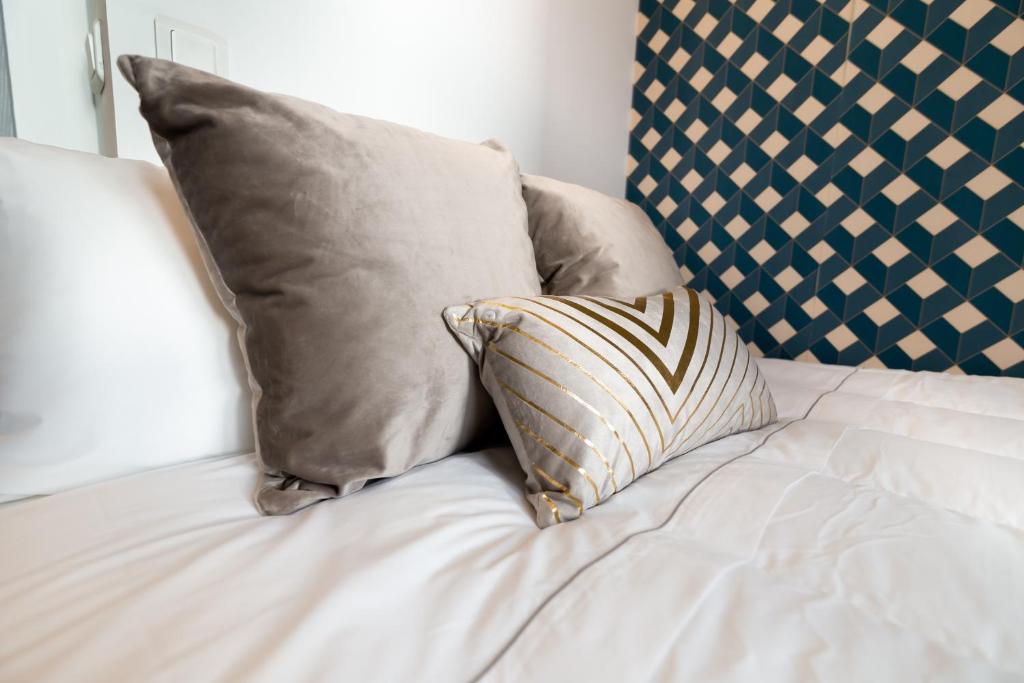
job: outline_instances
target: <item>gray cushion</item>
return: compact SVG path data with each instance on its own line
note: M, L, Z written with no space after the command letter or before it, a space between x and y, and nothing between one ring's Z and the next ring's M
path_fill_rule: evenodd
M671 252L645 213L635 205L580 186L539 176L523 175L523 190L529 213L529 222L538 268L546 294L585 294L618 297L637 297L662 292L684 284Z
M259 453L266 475L256 501L264 513L284 514L322 499L359 490L369 479L392 476L462 449L496 423L492 406L469 361L447 331L440 315L446 304L498 295L540 293L517 166L511 154L498 146L454 141L393 124L340 113L299 99L259 92L201 72L160 60L123 56L117 64L141 96L141 111L207 251L222 298L240 322L257 402L255 412Z
M484 383L494 398L527 479L528 498L535 508L539 526L573 520L669 459L726 435L762 427L776 420L776 409L764 376L740 339L710 302L684 287L654 297L625 300L584 296L507 297L447 308L444 318L479 365Z

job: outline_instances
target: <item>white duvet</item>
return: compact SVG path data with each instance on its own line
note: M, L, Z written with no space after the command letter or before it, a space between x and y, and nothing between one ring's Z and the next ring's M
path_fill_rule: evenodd
M508 449L455 456L353 495L285 518L258 518L250 500L257 476L251 457L237 457L160 470L0 508L0 681L19 681L504 681L1007 681L1024 679L1024 381L958 377L762 361L783 419L769 428L721 440L663 466L577 521L538 531L523 496L521 475Z

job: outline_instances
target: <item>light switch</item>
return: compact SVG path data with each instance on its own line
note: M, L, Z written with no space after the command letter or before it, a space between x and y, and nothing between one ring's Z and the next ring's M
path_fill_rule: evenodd
M226 77L228 73L227 64L227 44L223 38L203 28L165 17L157 17L155 21L156 55L157 57Z

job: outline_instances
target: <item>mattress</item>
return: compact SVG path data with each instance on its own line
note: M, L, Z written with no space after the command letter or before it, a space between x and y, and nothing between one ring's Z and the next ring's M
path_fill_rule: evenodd
M257 475L251 455L208 461L146 473L0 507L0 681L94 681L519 680L792 681L1010 681L1024 678L1024 383L1014 380L822 366L767 360L761 362L780 409L781 422L758 431L722 439L670 462L576 521L539 531L522 493L523 477L507 447L457 455L288 517L258 518L250 501Z

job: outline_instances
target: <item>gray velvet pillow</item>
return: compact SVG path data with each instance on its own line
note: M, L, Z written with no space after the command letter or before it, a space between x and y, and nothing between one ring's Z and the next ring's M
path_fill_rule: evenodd
M255 412L259 453L266 475L256 503L264 513L282 515L322 499L357 491L370 479L392 476L464 448L496 422L492 406L471 362L450 336L440 315L446 303L490 296L540 293L516 161L504 148L449 140L394 124L339 113L302 100L256 91L196 70L160 60L123 56L117 64L141 97L141 111L207 251L208 265L224 300L239 321L257 402Z
M644 212L635 205L580 186L539 176L523 175L523 190L529 214L530 233L545 294L563 295L582 294L629 298L663 292L684 284L671 252Z

